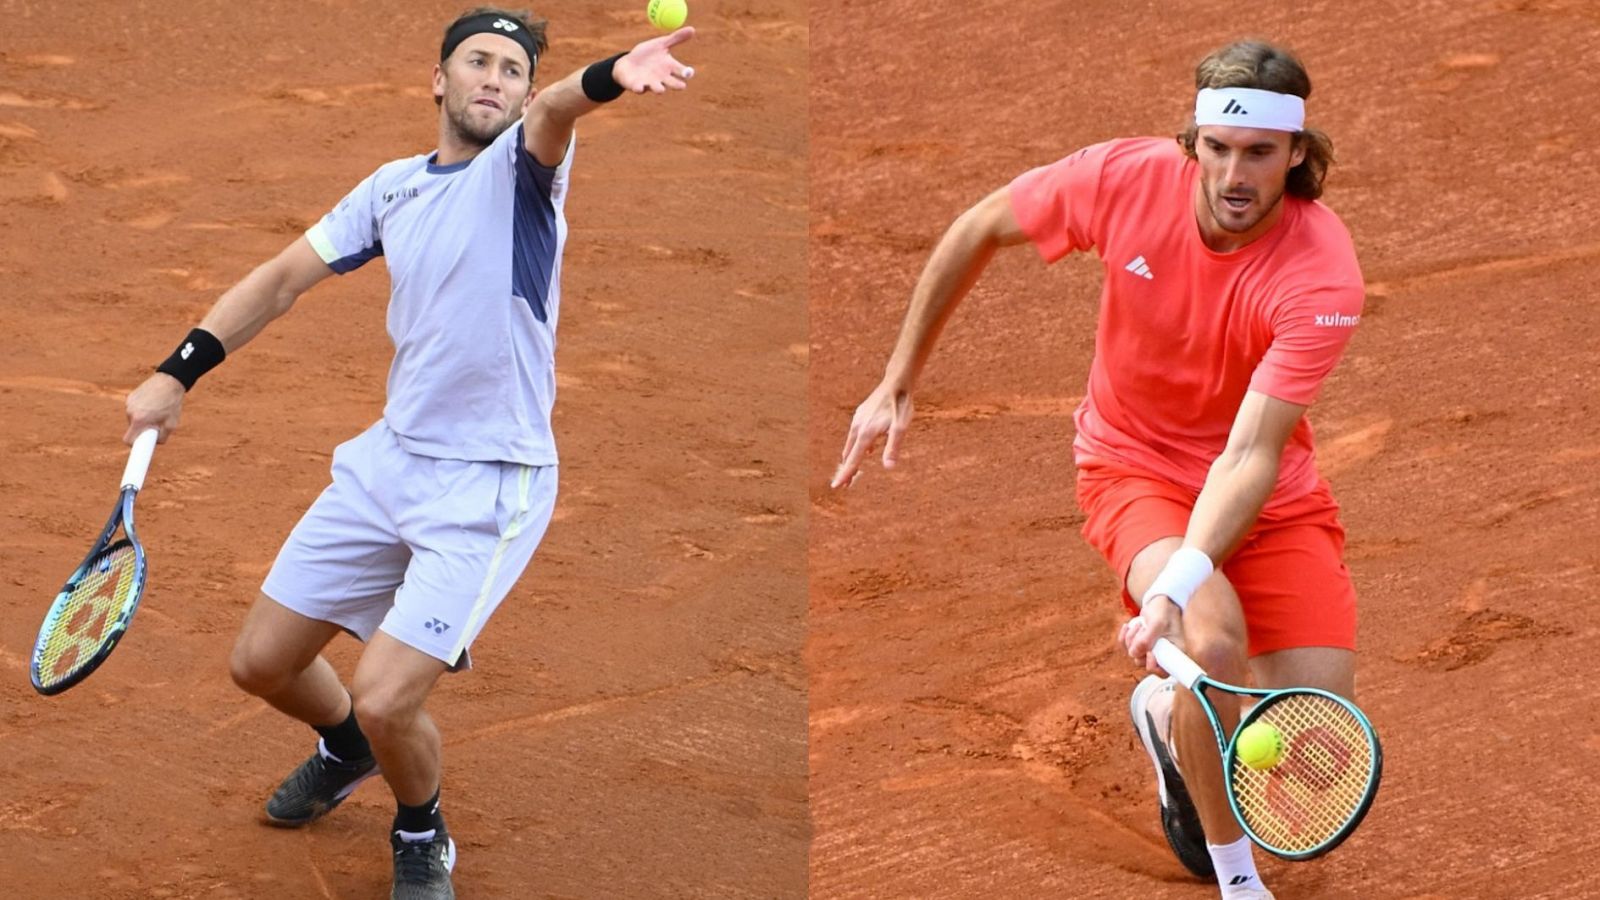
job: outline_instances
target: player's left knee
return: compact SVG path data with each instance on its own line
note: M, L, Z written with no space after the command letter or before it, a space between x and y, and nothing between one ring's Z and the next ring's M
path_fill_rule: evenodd
M1247 652L1244 637L1225 630L1185 633L1186 651L1208 674L1221 680L1238 682L1246 668Z

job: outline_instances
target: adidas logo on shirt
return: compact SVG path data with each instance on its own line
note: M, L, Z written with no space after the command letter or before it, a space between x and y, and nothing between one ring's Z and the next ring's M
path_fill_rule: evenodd
M1125 266L1126 270L1142 277L1146 279L1153 280L1153 275L1144 257L1141 254Z

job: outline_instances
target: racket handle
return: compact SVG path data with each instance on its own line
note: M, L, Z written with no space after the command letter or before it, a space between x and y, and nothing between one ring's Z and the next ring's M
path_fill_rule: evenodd
M1187 688L1192 690L1195 684L1205 675L1204 670L1176 645L1163 637L1156 641L1152 651L1158 664Z
M141 488L154 452L159 434L157 429L151 428L143 431L135 438L130 456L122 477L122 489L132 488L136 491Z

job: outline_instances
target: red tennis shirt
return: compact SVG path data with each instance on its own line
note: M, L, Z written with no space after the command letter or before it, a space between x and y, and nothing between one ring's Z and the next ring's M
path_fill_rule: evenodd
M1212 462L1221 452L1246 391L1253 390L1296 404L1309 405L1347 345L1363 309L1364 285L1350 236L1335 214L1320 203L1284 195L1282 217L1268 233L1235 252L1217 253L1203 243L1192 204L1199 170L1173 139L1142 138L1104 142L1017 177L1010 185L1011 206L1020 225L1047 263L1076 250L1097 249L1105 271L1095 349L1085 398L1076 412L1075 455L1080 466L1097 458L1130 465L1198 493ZM1302 418L1286 446L1269 509L1306 495L1318 484L1310 424Z

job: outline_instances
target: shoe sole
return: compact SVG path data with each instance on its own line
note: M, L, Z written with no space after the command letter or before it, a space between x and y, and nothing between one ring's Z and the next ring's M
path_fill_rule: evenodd
M306 826L333 811L365 781L382 773L379 767L375 766L373 770L360 776L340 790L326 806L306 817L298 818L281 818L273 815L270 811L266 811L264 816L266 823L274 827L285 828L297 828Z
M1204 844L1204 832L1195 807L1180 773L1171 758L1153 734L1154 722L1144 709L1146 699L1166 682L1164 678L1151 674L1141 681L1132 694L1129 704L1130 716L1144 748L1155 770L1158 782L1158 797L1164 836L1177 859L1187 870L1199 877L1214 876L1214 865ZM1189 834L1202 835L1199 847L1190 846Z

